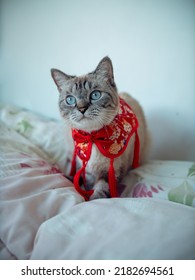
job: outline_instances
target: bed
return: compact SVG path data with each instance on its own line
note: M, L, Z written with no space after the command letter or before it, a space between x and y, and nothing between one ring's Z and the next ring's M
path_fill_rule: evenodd
M11 106L5 106L0 108L0 166L0 200L0 259L18 259L22 260L31 259L64 259L68 260L75 259L83 260L130 259L195 259L195 163L184 161L170 161L152 160L140 167L131 171L123 180L120 185L120 197L111 199L100 199L86 202L76 191L71 181L67 178L70 168L70 161L66 156L69 149L61 121L51 120L26 110Z

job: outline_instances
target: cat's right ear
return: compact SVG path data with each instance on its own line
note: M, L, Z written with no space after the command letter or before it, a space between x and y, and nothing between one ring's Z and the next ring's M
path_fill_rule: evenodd
M67 81L75 77L73 76L68 75L57 69L52 68L51 71L51 75L55 83L56 84L59 91L60 92L62 92L65 85Z

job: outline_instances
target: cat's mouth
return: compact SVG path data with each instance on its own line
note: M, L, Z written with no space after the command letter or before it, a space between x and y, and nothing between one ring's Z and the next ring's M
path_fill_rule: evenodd
M84 125L88 123L92 120L90 117L83 114L84 115L77 116L77 118L73 121L76 123L80 125Z
M89 115L84 113L85 114L82 114L79 116L77 121L80 121L78 122L83 121L81 122L85 121L89 121L94 119L95 118L91 118L93 117Z
M95 121L93 119L88 116L83 115L83 117L82 115L78 121L79 122L83 124L87 124L86 125L90 123L91 121Z
M80 117L79 115L78 121L82 121L90 118L86 117L88 116L82 115Z

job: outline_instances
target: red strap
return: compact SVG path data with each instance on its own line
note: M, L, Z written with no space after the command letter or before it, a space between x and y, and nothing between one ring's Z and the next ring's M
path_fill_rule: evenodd
M83 190L80 186L79 181L82 174L86 174L85 173L86 162L83 162L83 165L80 170L78 170L74 177L74 185L76 190L83 196L86 201L88 201L90 196L93 194L94 190ZM85 178L85 175L84 176Z
M108 173L108 181L110 190L110 194L112 198L117 197L118 197L117 189L117 185L116 180L114 168L114 159L111 159L110 161L110 165Z

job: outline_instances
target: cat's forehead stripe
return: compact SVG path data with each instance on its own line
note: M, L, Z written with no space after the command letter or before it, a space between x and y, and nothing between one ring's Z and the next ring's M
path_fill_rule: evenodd
M86 90L90 90L92 86L92 84L89 80L88 82L85 78L85 80L80 80L75 82L72 86L71 90L74 91L85 89Z
M82 86L82 81L79 81L78 84L78 89L82 89L83 85Z

